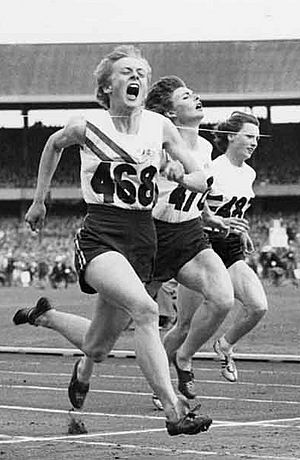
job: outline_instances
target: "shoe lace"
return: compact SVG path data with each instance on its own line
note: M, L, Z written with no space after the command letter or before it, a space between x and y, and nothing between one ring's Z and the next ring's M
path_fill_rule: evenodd
M191 371L181 370L181 372L182 376L185 381L186 385L187 384L193 383L194 379L194 375L193 371Z
M192 390L194 389L194 384L193 380L192 380L185 382L186 388L191 391Z
M227 369L228 371L233 373L235 370L235 364L234 362L231 354L227 354L229 355L224 355L224 358L220 361L222 361L222 367Z
M187 419L189 419L194 420L198 414L196 413L200 410L201 406L201 403L198 404L186 414L185 415L183 418L183 421Z

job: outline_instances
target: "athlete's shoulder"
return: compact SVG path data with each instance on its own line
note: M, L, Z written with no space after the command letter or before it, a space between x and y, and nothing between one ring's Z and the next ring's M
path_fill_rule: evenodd
M143 116L149 120L155 120L159 121L164 122L168 119L167 118L161 114L145 109L143 109Z
M201 136L198 136L198 140L201 146L206 147L208 149L212 150L213 148L213 146L211 142L205 138Z
M99 109L93 112L93 114L89 114L88 116L82 115L81 116L86 124L87 125L92 125L96 126L100 125L105 121L107 124L110 118L107 110L105 109L99 108Z
M254 181L256 177L256 171L249 165L250 164L244 163L245 170L246 170L250 178Z
M204 162L205 163L211 167L212 159L212 153L213 147L211 143L206 139L200 136L198 136L198 144L199 152L201 152L201 156Z
M78 115L70 117L65 126L71 129L80 129L83 127L85 127L86 121L86 120L83 115Z
M54 135L59 140L60 138L64 140L68 145L72 145L72 143L77 143L82 144L84 140L85 131L86 123L82 116L74 116L69 118L69 119L62 129L56 132Z
M221 165L221 166L227 163L227 158L225 154L222 154L218 156L212 161L212 166L215 167L217 167Z

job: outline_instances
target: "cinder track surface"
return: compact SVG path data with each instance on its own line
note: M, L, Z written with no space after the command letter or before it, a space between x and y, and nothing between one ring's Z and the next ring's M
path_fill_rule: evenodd
M240 342L237 353L271 354L278 357L284 354L297 356L296 362L238 360L239 382L235 384L228 383L220 376L220 364L212 359L194 359L194 368L199 399L202 403L201 412L214 418L210 431L194 436L169 437L165 429L164 415L152 406L150 390L134 358L109 358L105 363L96 366L84 410L79 416L89 432L84 435L67 435L70 406L67 395L67 389L76 356L55 356L39 354L0 353L0 459L8 460L139 459L162 459L173 458L185 460L205 459L238 459L281 460L300 459L300 401L299 326L300 322L299 291L290 285L279 288L266 288L270 304L270 311L258 327ZM40 295L47 295L63 310L91 317L93 309L94 298L80 293L77 287L73 286L67 290L50 290L40 291L33 288L2 288L0 300L1 317L0 340L2 351L7 347L47 347L50 351L56 347L70 347L67 341L54 332L26 325L17 327L12 324L12 317L17 307L32 305ZM133 350L133 331L126 331L115 346L116 350ZM202 351L212 352L211 340ZM171 374L176 388L176 375L172 367Z
M167 458L186 459L258 459L287 460L300 458L300 403L299 399L300 379L300 366L289 363L266 363L238 362L240 382L233 385L224 381L219 372L219 362L195 360L195 375L199 398L202 403L202 413L208 413L214 420L209 432L193 436L169 437L166 431L163 414L154 409L151 402L151 392L134 359L110 358L104 364L96 366L85 408L80 417L89 432L85 435L67 435L70 406L67 395L67 388L75 358L2 354L0 358L1 394L0 453L3 459L129 459ZM172 376L176 385L175 373L172 368Z

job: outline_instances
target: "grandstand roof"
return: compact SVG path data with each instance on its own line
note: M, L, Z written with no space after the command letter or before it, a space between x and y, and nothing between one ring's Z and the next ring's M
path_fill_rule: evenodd
M134 43L141 49L153 68L153 81L161 76L175 74L183 78L190 87L200 92L203 100L207 106L260 105L271 105L300 104L300 40L275 40L270 41L158 42ZM0 109L14 109L82 107L96 107L93 72L101 58L117 44L113 43L81 43L79 44L16 44L0 45L1 64L0 69Z

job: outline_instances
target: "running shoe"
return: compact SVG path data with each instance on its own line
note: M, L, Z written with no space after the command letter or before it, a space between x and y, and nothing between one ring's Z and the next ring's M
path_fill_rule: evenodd
M80 359L75 363L75 364L70 382L68 388L68 393L69 399L72 405L75 409L81 409L84 403L87 394L89 390L89 383L84 383L79 381L77 377L77 372Z
M190 410L187 401L181 403L185 405L187 410L188 410L186 414L181 417L178 421L174 422L167 420L166 425L167 431L170 436L174 436L182 434L189 435L195 435L201 432L207 431L212 423L212 419L210 417L201 415L197 415L196 411L198 411L200 407L200 404L195 407L194 409Z
M227 380L231 382L237 382L238 378L237 368L233 359L232 352L227 350L223 348L222 347L219 339L217 339L214 344L213 347L218 356L222 366L221 371L222 376Z
M40 297L34 307L27 307L19 309L15 314L13 318L14 325L19 325L28 323L34 325L37 318L46 312L53 308L49 301L46 297Z
M160 400L156 394L154 392L152 395L152 400L153 404L157 410L163 411L164 409L162 404Z
M173 360L172 361L175 367L177 373L178 379L178 390L188 399L194 399L196 396L194 381L194 375L193 370L189 371L184 370L180 369L177 363L176 353L175 356Z

